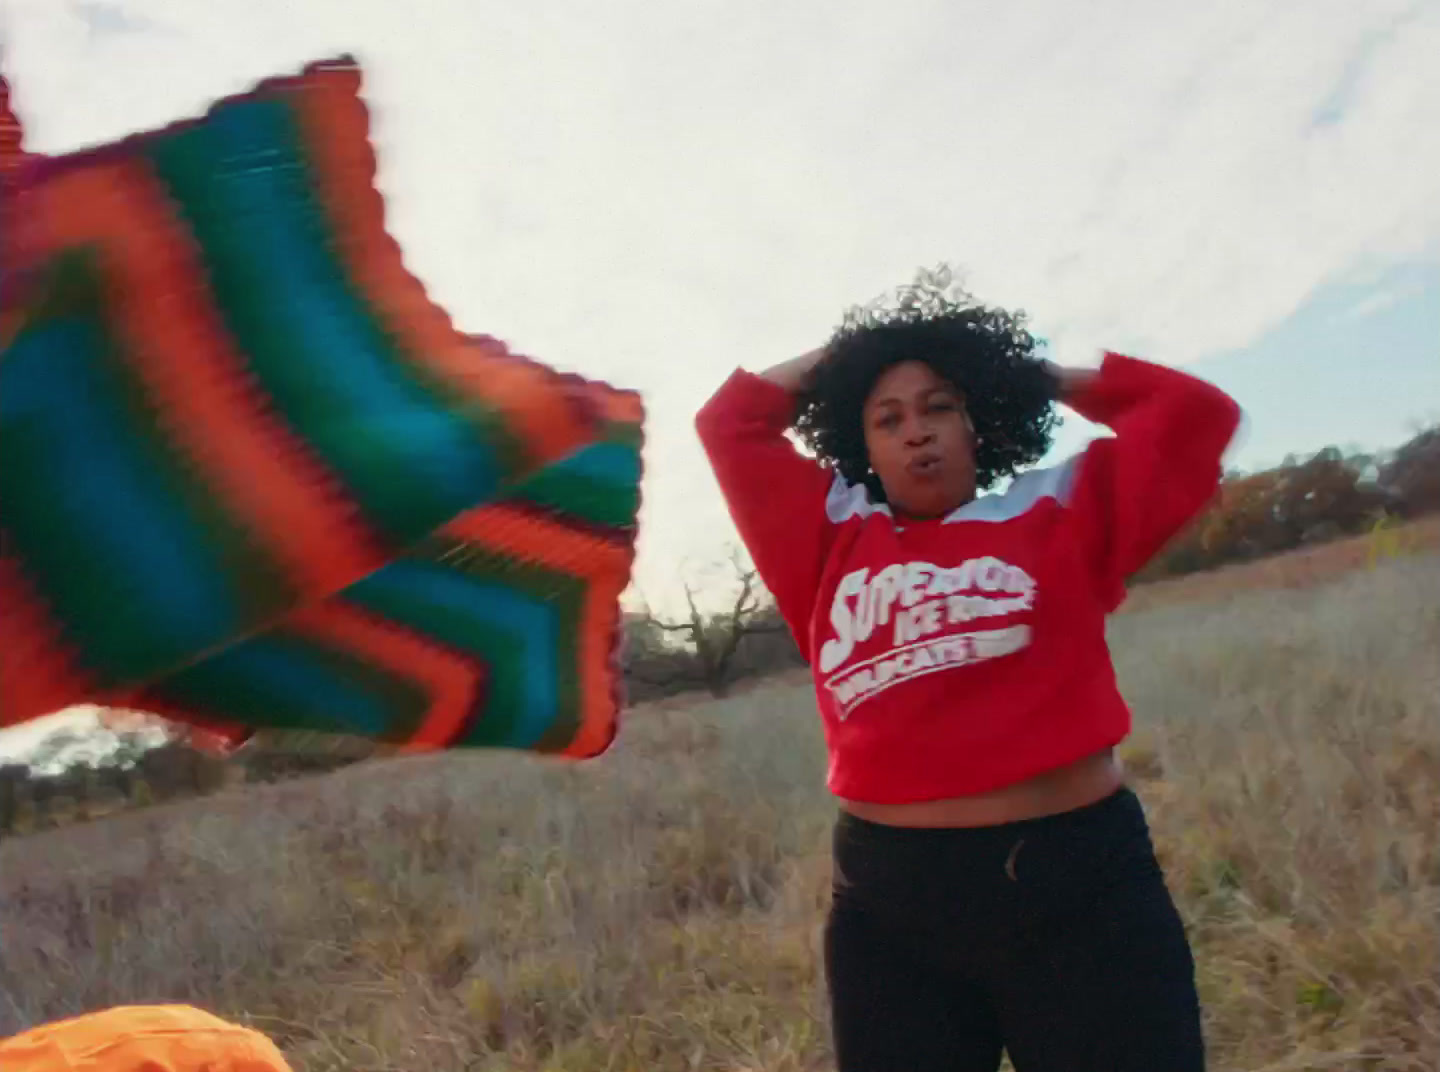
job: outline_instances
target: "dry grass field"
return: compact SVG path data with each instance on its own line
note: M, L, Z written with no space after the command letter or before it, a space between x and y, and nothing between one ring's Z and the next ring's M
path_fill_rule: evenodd
M1307 588L1336 579L1355 570L1371 568L1391 559L1440 549L1440 514L1386 529L1383 534L1344 538L1270 557L1143 585L1132 590L1122 610L1127 613L1160 606L1228 598L1262 589L1290 589Z
M804 680L786 677L719 702L634 710L612 754L587 766L562 766L509 755L449 756L366 764L326 777L134 813L0 845L0 1031L120 1001L193 1001L274 1035L303 1072L554 1070L793 1070L829 1068L817 939L827 901L829 823L821 743ZM1440 1059L1440 556L1424 552L1358 572L1312 569L1309 585L1244 586L1215 575L1184 599L1158 587L1113 621L1113 649L1138 728L1125 753L1196 946L1213 1070L1434 1072Z

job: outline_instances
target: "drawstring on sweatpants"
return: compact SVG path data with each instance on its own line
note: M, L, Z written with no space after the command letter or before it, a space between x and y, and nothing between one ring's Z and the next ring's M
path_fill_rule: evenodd
M1006 875L1013 881L1018 882L1015 866L1018 855L1025 842L1025 838L1019 838L1010 851L1005 863L1004 868Z

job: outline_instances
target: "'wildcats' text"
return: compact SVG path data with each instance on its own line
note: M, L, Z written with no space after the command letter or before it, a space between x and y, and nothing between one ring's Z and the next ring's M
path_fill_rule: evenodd
M897 684L923 676L1018 652L1028 646L1031 638L1030 628L1024 624L1006 628L939 637L890 651L839 672L825 682L835 699L840 719L844 720L856 705Z

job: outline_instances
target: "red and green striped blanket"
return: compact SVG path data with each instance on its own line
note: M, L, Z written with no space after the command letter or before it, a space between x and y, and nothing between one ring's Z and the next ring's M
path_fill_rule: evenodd
M591 757L612 741L619 707L619 598L632 570L639 504L643 409L637 394L566 374L514 353L495 338L461 334L405 267L385 225L358 66L345 57L217 102L203 117L60 158L25 157L8 99L0 116L0 726L17 724L81 702L144 711L239 738L258 728L313 730L417 747L490 746Z

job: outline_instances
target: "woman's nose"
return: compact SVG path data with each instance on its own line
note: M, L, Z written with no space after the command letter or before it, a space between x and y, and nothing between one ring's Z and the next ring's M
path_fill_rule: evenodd
M917 447L927 445L933 437L931 430L921 421L914 420L907 423L905 430L905 441L908 446Z

